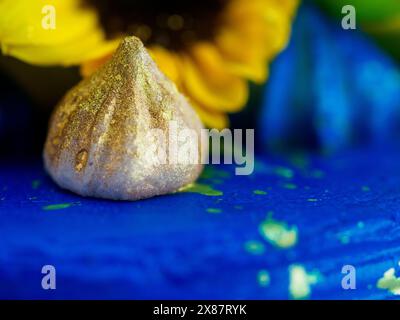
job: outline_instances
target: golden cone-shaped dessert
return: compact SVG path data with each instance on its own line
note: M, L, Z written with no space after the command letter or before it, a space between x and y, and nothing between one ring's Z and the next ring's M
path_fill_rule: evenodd
M185 98L177 90L174 84L161 72L140 41L133 36L124 39L111 60L89 78L85 79L69 91L54 111L50 121L49 130L44 150L45 169L59 186L84 196L89 196L119 200L136 200L173 192L195 180L202 170L201 157L206 146L200 142L202 125L199 119ZM185 130L190 133L179 137L179 133Z

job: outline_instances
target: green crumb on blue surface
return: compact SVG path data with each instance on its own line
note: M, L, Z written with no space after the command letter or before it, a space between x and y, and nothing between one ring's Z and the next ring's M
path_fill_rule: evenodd
M36 179L32 181L31 184L32 189L36 190L37 189L38 189L41 183L41 181L37 179Z
M257 195L265 195L268 193L266 191L260 190L254 190L253 193Z
M286 183L282 185L283 187L283 188L291 190L297 189L297 185L296 185L292 183Z
M46 211L56 210L65 209L71 206L73 204L69 203L62 203L60 204L56 204L48 205L41 208Z
M322 275L320 274L318 270L314 270L311 272L307 272L304 266L298 264L294 264L289 266L289 294L292 299L307 299L311 294L312 290L312 286L316 285L322 279Z
M223 211L221 209L213 208L208 208L206 211L209 213L215 213L213 214L220 213Z
M396 274L395 268L391 267L393 268L388 269L384 274L378 281L376 285L378 289L385 289L392 293L394 295L400 295L400 277L397 277Z
M250 241L245 242L244 247L246 251L252 254L257 255L261 255L265 252L265 248L264 244L259 241L254 240L250 240Z
M307 201L310 202L316 202L319 200L315 198L308 198Z
M366 186L362 186L362 188L361 188L363 192L369 192L370 191L370 187Z
M230 177L230 173L226 171L219 169L217 169L211 166L206 166L203 171L200 177L202 179L223 179L228 178Z
M285 167L277 166L279 167L275 167L274 171L276 175L289 179L293 178L294 174L293 170L290 169Z
M179 189L179 192L195 193L208 196L219 196L223 195L223 191L215 190L211 185L196 183L194 183Z
M262 221L259 227L259 231L262 237L267 241L274 246L278 248L286 249L292 247L297 244L298 235L297 226L290 226L286 223L282 221L278 221L273 219L271 213L269 213L266 220Z
M340 242L343 244L349 244L350 240L350 239L349 235L345 234L343 236L342 234L339 238Z
M292 155L290 159L291 163L298 168L303 169L304 169L309 166L310 161L307 155L303 153L297 153Z
M264 270L260 270L257 275L257 279L258 283L261 287L265 287L269 286L270 282L270 276L268 272L269 271L262 269Z

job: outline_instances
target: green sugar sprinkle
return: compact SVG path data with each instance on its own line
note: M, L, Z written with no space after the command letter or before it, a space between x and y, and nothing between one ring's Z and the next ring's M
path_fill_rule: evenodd
M297 226L290 226L284 222L275 220L271 216L273 215L269 212L267 219L261 222L259 226L259 231L261 235L267 241L274 246L278 248L286 249L294 246L297 242L298 237Z
M31 183L31 185L32 189L37 190L41 183L41 181L37 179L35 181L34 179Z
M376 286L380 289L385 289L392 293L394 295L400 295L400 277L396 277L395 270L395 268L389 268L384 274L378 281Z
M350 243L350 239L349 235L345 234L341 235L339 235L339 239L342 244L348 244Z
M304 169L309 166L310 162L308 157L306 154L300 153L294 153L296 154L292 154L290 160L292 164L298 168Z
M209 213L215 213L213 214L220 213L223 211L221 209L213 208L208 208L206 211Z
M260 270L257 275L257 279L258 283L261 287L265 287L269 286L270 282L270 276L268 272L269 271L262 269L264 270Z
M203 184L197 183L192 183L180 189L179 188L179 192L195 193L208 196L219 196L223 195L223 192L218 190L212 189L214 188L210 185Z
M228 178L230 177L230 173L226 171L214 168L215 167L210 166L206 166L203 171L200 177L202 179L221 179Z
M69 207L73 204L69 203L64 203L60 204L56 204L48 205L41 208L46 211L57 210L64 209Z
M250 241L245 242L244 247L245 250L250 253L256 255L261 255L265 252L265 248L264 244L259 241L254 240L250 240Z
M289 294L292 299L307 299L311 294L312 290L312 286L316 284L321 281L322 277L318 270L313 270L311 273L307 272L304 266L298 264L294 264L289 266Z
M275 167L274 171L276 175L289 179L293 178L294 174L293 170L284 167L278 166L279 167Z
M366 186L362 186L362 188L361 188L363 192L369 192L370 191L370 187Z
M253 193L257 195L265 195L268 193L266 191L260 190L254 190Z
M283 187L286 189L292 190L297 189L297 185L296 185L292 183L286 183L282 185L284 186Z
M308 198L307 201L310 202L316 202L319 200L315 198Z

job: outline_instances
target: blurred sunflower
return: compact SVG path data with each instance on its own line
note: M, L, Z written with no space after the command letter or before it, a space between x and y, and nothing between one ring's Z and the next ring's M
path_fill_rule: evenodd
M162 71L166 74L189 99L203 121L209 127L222 128L228 125L227 113L239 111L248 100L248 80L258 83L265 81L268 75L268 64L278 52L284 48L289 38L291 21L299 0L207 0L197 1L177 0L159 1L139 0L135 1L123 0L106 1L102 0L65 0L61 1L49 0L1 0L0 5L2 16L0 23L0 43L3 54L13 56L31 64L42 65L80 65L82 76L88 76L109 58L124 35L136 35L143 41ZM56 17L55 29L44 29L42 25L44 15L43 8L49 5L54 6Z

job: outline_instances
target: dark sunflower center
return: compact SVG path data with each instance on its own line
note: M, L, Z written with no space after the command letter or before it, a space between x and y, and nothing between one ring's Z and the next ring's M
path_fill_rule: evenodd
M101 24L105 30L108 37L112 38L122 34L135 35L139 37L145 44L159 44L170 49L178 50L195 41L204 40L212 38L217 27L218 23L218 18L227 0L161 0L157 1L147 0L86 0L87 3L95 8L99 12Z

